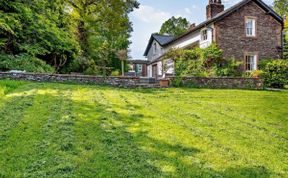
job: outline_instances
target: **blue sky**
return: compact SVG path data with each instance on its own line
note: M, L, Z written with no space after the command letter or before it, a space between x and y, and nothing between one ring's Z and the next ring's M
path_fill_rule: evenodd
M131 53L130 54L132 58L137 59L144 59L143 54L146 46L150 37L151 33L158 32L160 29L162 23L171 17L174 16L178 17L179 16L187 18L190 22L198 24L205 20L206 16L206 5L208 4L208 0L138 0L141 4L139 9L136 10L130 14L130 19L133 23L133 27L134 31L130 40L131 40L132 44L130 46ZM241 0L222 0L222 1L226 8L231 6L240 1ZM268 5L272 5L273 0L264 0Z

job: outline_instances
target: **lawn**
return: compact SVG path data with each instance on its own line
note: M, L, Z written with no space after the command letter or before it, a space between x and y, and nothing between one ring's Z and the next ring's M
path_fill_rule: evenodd
M96 86L21 82L11 81L0 81L0 177L169 177L288 177L288 91L279 92L239 90L169 89L121 89Z

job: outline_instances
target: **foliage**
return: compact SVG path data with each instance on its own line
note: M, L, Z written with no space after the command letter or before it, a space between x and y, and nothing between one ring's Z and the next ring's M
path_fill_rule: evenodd
M255 70L253 71L246 71L243 75L243 77L252 78L263 78L264 74L264 71L262 70Z
M234 178L249 177L287 177L287 150L288 124L287 115L288 91L279 92L239 90L165 89L122 89L83 85L67 85L51 83L30 83L13 86L8 94L0 97L0 177L56 177L109 177L229 177ZM0 81L0 92L5 86L10 88L12 81Z
M45 0L35 1L37 0L27 1L19 1L21 2L4 0L0 4L0 15L1 23L0 34L1 40L0 51L5 54L10 55L20 55L24 53L30 56L31 58L36 57L44 61L53 66L58 70L62 67L77 54L79 50L75 36L69 29L68 18L65 16L64 11L65 5L64 0L56 0L52 2Z
M129 45L129 36L133 25L129 22L128 13L139 6L138 2L134 0L129 0L125 1L119 0L108 1L104 0L95 1L87 0L33 0L29 1L3 0L0 3L0 52L9 55L19 55L24 53L32 57L36 57L46 62L55 68L56 72L84 72L93 68L120 68L120 61L117 59L116 52L121 49L127 49Z
M285 35L284 41L283 52L283 57L284 59L288 59L288 20L286 20L286 23L284 31Z
M273 7L276 12L281 16L284 17L288 15L288 0L274 0L274 4L272 5L275 7Z
M288 0L275 0L273 6L274 4L274 9L278 14L284 18L284 34L286 34L284 40L283 53L283 57L284 59L288 59Z
M113 71L112 70L111 76L120 76L120 72L117 70Z
M215 72L215 76L226 77L234 77L241 76L242 72L239 69L240 65L242 65L242 62L240 62L232 58L233 59L222 60L218 63L214 64L213 69L212 71Z
M288 84L288 61L286 60L274 60L271 62L267 63L264 69L264 73L265 85L269 86L270 87L277 87L282 88L286 85Z
M165 35L163 34L168 34L172 36L178 36L186 32L188 29L190 25L189 21L185 18L179 17L177 18L173 16L162 24L159 34Z
M117 0L110 1L102 0L96 1L86 0L68 0L76 17L78 39L81 46L82 52L80 57L82 62L73 63L78 65L78 72L82 72L87 73L87 72L95 74L99 72L105 75L109 75L112 72L111 67L114 70L121 69L121 62L118 58L117 53L120 50L127 49L130 43L128 39L132 30L132 25L129 21L128 15L134 8L138 8L139 4L136 0L127 0L129 1Z
M15 56L11 55L1 54L0 57L0 71L19 70L25 71L27 72L46 73L52 73L55 71L54 68L47 64L43 61L35 57L33 57L27 54L20 54Z
M234 59L223 59L222 57L223 51L217 47L216 44L212 44L207 48L203 49L197 48L191 50L175 49L170 49L167 53L162 59L173 59L175 62L175 73L177 77L192 76L204 77L227 76L241 76L241 71L240 73L239 67L242 63Z

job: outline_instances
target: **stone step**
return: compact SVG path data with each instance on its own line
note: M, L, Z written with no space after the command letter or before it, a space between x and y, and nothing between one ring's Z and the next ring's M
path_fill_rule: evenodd
M137 87L142 88L161 88L159 84L160 83L149 84L145 83L147 84L143 83L141 83L137 85Z
M147 78L141 77L140 79L140 83L148 84L146 83L150 84L153 84L157 82L155 78Z

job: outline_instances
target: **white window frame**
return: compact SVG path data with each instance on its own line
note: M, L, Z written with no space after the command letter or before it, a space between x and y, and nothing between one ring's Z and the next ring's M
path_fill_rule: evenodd
M256 28L257 30L256 23L256 18L254 17L246 17L245 20L245 33L246 37L256 37Z
M208 39L208 31L209 30L205 29L201 31L201 40L203 41L207 41Z
M255 54L246 54L245 57L245 67L246 71L252 71L257 70L258 66L258 56Z

